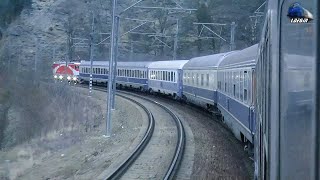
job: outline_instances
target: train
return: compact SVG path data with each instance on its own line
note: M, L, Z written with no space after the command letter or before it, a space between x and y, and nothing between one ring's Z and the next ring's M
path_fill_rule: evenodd
M200 106L213 113L218 111L218 115L221 115L222 121L227 124L238 139L247 144L248 147L253 147L254 142L255 126L254 104L255 98L254 92L255 66L257 54L258 43L245 49L231 52L193 58L189 60L177 60L128 62L118 62L116 72L116 87L120 89L126 88L137 89L144 92L162 94L187 103L191 103ZM109 73L109 61L92 61L92 82L95 84L107 84ZM85 83L90 82L91 68L91 61L81 61L79 69L79 81Z
M116 73L116 88L132 88L149 93L165 94L175 99L200 106L211 112L219 112L222 121L225 122L239 140L254 148L254 179L307 179L316 180L320 179L320 95L318 89L320 83L319 79L320 67L316 60L320 57L319 40L320 35L318 26L320 21L311 13L319 12L320 3L315 0L305 1L301 3L291 0L267 0L266 7L260 42L245 49L194 58L187 60L171 60L151 62L119 62ZM94 83L108 83L108 75L109 65L107 61L102 62L94 61L92 71L92 79ZM91 69L89 61L81 61L79 68L79 81L87 83L90 79Z
M64 62L54 62L52 66L53 76L56 81L61 81L65 80L69 82L78 83L79 70L80 62L68 62L70 63Z

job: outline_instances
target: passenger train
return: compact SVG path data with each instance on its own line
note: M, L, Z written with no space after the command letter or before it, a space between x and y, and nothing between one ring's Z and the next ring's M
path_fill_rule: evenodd
M223 120L233 132L238 139L250 146L254 144L255 154L255 168L254 179L305 179L320 180L320 128L319 123L320 98L318 93L320 68L316 61L320 54L318 42L319 28L315 28L319 21L316 15L313 21L306 23L293 23L287 15L288 9L297 7L296 2L291 0L268 0L265 19L260 43L254 45L245 49L184 60L147 62L119 62L117 67L116 84L118 88L135 88L145 92L165 94L177 99L203 107L212 112L219 112ZM108 83L108 62L102 62L94 61L92 70L93 83ZM80 81L89 81L91 72L90 61L81 61L79 77ZM303 1L303 11L307 9L314 14L319 11L319 3L315 0Z

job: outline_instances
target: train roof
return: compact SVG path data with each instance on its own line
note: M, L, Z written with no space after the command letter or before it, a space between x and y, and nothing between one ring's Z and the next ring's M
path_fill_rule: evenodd
M142 61L138 61L136 62L119 62L117 63L117 67L123 67L138 68L146 68L153 62Z
M213 68L217 68L220 63L223 59L225 57L237 51L233 51L231 52L225 53L221 53L212 55L197 57L193 58L187 62L183 68L184 69L204 69Z
M187 60L171 60L169 61L156 61L151 63L148 68L157 69L182 69L184 65L189 61Z
M60 61L57 62L53 62L53 64L67 64L65 63L67 62L63 61L58 62ZM80 62L72 61L73 62L68 62L68 64L77 64L75 65L80 64Z
M93 66L108 66L109 65L109 61L93 61ZM81 66L90 66L90 61L81 61L80 67Z
M231 68L240 67L251 66L255 66L257 57L258 45L259 44L256 44L252 46L236 52L229 55L224 58L219 65L219 68Z

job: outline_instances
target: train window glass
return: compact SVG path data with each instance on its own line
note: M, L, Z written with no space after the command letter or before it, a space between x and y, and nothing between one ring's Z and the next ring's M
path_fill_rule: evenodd
M196 85L199 86L199 75L200 74L196 73Z
M244 88L244 100L243 98L244 102L247 102L248 93L246 88L245 90Z
M230 71L228 71L228 94L231 95L232 95L232 91L231 93L232 87L232 82L231 84L232 79L232 75Z
M173 82L176 82L176 72L174 72L173 79L174 77Z
M96 68L93 68L93 74L97 73L96 72Z
M194 85L194 73L192 71L191 75L192 81L192 85Z
M233 88L233 96L236 97L236 85L234 83Z
M240 81L239 80L240 84L240 100L243 101L243 91L244 87L243 86L244 82L243 77L243 73L244 72L240 71L240 77L239 75Z
M209 79L209 74L206 74L206 86L209 87L209 83L210 77Z
M237 98L240 99L240 73L238 70L237 75L237 87L236 85L237 92L236 90L237 94Z
M204 86L204 74L201 74L201 86Z

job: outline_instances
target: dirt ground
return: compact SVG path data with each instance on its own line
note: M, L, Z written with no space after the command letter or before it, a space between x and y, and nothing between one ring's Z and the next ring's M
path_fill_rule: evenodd
M105 120L104 116L106 108L106 93L94 91L92 96L87 100L92 100L96 102L95 111L101 112L99 116L93 116L102 123L97 127L93 127L88 130L83 127L67 127L52 132L43 137L34 139L26 143L6 151L0 151L0 179L33 179L95 179L100 176L101 178L117 166L138 143L142 137L146 127L146 116L143 110L127 100L117 98L116 105L116 110L113 111L113 118L112 123L113 129L113 133L112 137L105 137ZM82 91L84 95L88 95L87 90L81 89L77 89L77 91Z
M175 101L157 97L151 96L149 97L156 99L160 102L163 103L176 112L177 114L183 122L185 126L188 125L192 130L195 146L194 160L192 172L190 179L209 180L213 179L216 180L248 180L253 178L253 173L254 169L253 164L248 155L244 150L243 144L235 138L231 131L227 129L219 122L215 118L204 111L196 107L179 103Z

